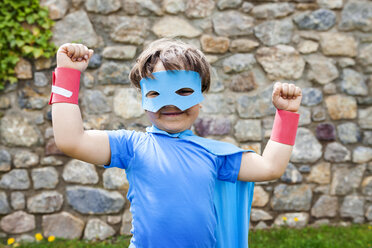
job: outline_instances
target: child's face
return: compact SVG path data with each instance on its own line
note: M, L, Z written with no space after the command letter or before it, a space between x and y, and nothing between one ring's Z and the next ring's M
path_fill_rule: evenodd
M146 113L150 120L154 125L160 129L170 133L178 133L190 128L198 116L199 114L200 104L197 104L183 111L173 105L168 105L163 107L156 112L151 112L146 110ZM159 61L155 66L153 72L165 71L163 64ZM193 93L186 91L182 94L187 95Z

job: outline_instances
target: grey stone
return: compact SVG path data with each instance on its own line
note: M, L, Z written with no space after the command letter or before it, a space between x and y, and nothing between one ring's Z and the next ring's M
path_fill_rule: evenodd
M23 243L32 243L36 241L35 237L32 236L27 234L22 234L22 235L16 238L16 242Z
M251 216L250 220L255 222L260 221L268 220L272 220L273 218L269 213L263 210L259 209L252 208L251 211Z
M151 26L148 19L135 16L130 17L126 16L110 16L107 25L111 31L110 35L111 39L117 42L122 42L122 43L138 45L143 44L149 32L149 27Z
M258 5L253 7L251 14L256 18L261 19L271 19L283 17L287 16L294 12L296 6L292 3L268 3L266 4Z
M199 36L201 33L201 31L194 27L189 23L185 20L178 17L173 17L167 16L169 17L164 17L155 23L152 29L153 32L159 37L184 37L191 38Z
M231 121L227 118L223 118L213 117L207 116L209 117L200 117L195 121L194 126L196 131L200 136L204 137L210 135L225 135L230 133L231 127Z
M38 110L40 110L44 108L48 103L48 99L46 95L42 94L40 90L27 85L19 90L17 93L18 93L18 104L21 109Z
M300 171L298 172L305 173L309 173L311 171L311 167L308 165L301 165L298 170Z
M125 199L120 193L116 192L110 192L102 189L96 188L87 187L79 186L68 186L66 189L66 193L69 205L74 209L79 212L85 214L104 214L117 213L124 207Z
M8 214L10 211L10 209L6 194L4 193L6 192L0 192L0 214Z
M26 204L24 193L20 192L12 192L10 196L11 200L11 205L14 210L21 210L25 208L25 202Z
M353 157L352 161L355 163L365 163L371 160L372 160L372 148L369 147L359 146L353 150L352 158Z
M213 66L211 69L211 83L209 92L215 93L223 91L225 87L224 86L222 79L224 77L221 77L226 75L222 73L221 70L216 70Z
M62 176L65 181L68 182L84 184L97 184L99 180L98 175L97 173L94 165L78 160L74 159L69 162L69 163L65 165Z
M165 11L166 12L172 14L176 14L182 12L184 12L186 8L185 0L164 0L163 3L163 8Z
M319 194L329 194L330 190L330 189L329 185L322 185L315 187L313 190L314 193Z
M333 196L326 195L322 195L316 202L312 208L311 211L311 215L317 218L328 217L334 217L337 215L338 207L338 201L337 197Z
M53 20L55 20L60 19L64 17L68 9L68 2L65 0L41 0L40 3L40 5L48 8L49 14L49 18Z
M49 157L45 157L41 159L40 164L44 166L48 165L57 166L62 165L63 163L63 161L57 159L56 157L52 156L47 156Z
M369 97L357 97L357 103L360 105L372 105L372 96L367 96Z
M324 84L323 91L325 94L335 94L337 93L337 89L335 83L327 83L325 86Z
M98 0L89 0L85 1L85 7L87 10L88 11L97 13L102 14L108 14L116 11L120 9L121 7L121 1L119 0L108 0L104 1Z
M257 230L268 229L268 228L267 224L263 221L260 221L254 228Z
M116 115L121 117L125 119L129 119L139 117L144 114L144 111L141 104L140 92L133 88L123 88L118 90L117 90L115 94L113 104L114 108L114 112Z
M9 189L17 189L15 190L29 189L30 187L30 181L28 175L27 170L21 169L14 169L9 172L2 175L0 182L0 188Z
M132 227L132 215L128 208L124 213L122 219L122 224L120 230L120 234L123 235L132 235L131 231Z
M360 73L354 70L347 68L343 70L343 76L341 82L341 89L346 93L350 95L354 95L367 96L368 94L368 89L363 74Z
M336 14L332 11L325 9L318 9L318 10L311 12L307 12L301 13L294 17L294 22L298 25L299 29L312 30L324 31L329 29L335 25L336 21Z
M320 43L322 51L324 55L336 56L340 56L355 57L357 54L357 42L353 36L349 34L332 32L324 32L320 34Z
M341 217L352 217L350 218L363 217L364 215L364 207L365 201L362 197L354 195L349 195L344 198L342 205L340 209L340 213Z
M126 60L133 59L136 54L136 46L128 45L126 46L113 46L105 47L102 53L102 56L107 59L111 59Z
M263 47L259 48L256 52L256 58L257 60L268 74L269 79L275 80L284 79L292 80L294 79L298 79L302 76L305 65L305 62L298 52L294 48L290 46L284 45L277 45L273 47Z
M31 173L34 189L54 189L58 183L58 173L56 169L52 167L44 167L46 168L41 168L33 169Z
M316 54L312 54L307 57L306 58L307 63L309 64L310 68L308 75L308 78L320 84L327 84L338 78L339 74L338 70L333 59L325 57L321 55Z
M239 7L242 2L242 0L218 0L217 3L217 7L221 10L231 8L235 8Z
M2 141L4 145L15 146L21 146L30 147L34 145L38 145L42 143L43 139L38 129L30 123L28 121L25 117L20 114L16 113L10 113L6 115L1 119L0 128L0 136Z
M44 87L48 85L49 84L49 80L46 76L45 73L41 72L35 72L34 75L34 82L35 86L40 87Z
M317 136L318 140L325 141L332 141L336 140L336 133L334 125L331 123L321 123L316 126L316 138Z
M313 182L319 184L329 184L331 180L331 164L326 162L320 162L311 168L311 171L307 179L308 182Z
M117 62L115 62L109 61L111 62L106 62L102 64L98 71L98 83L103 85L110 84L118 84L120 85L125 84L129 84L129 80L128 75L129 77L130 68L125 64Z
M232 52L237 53L235 52L245 53L250 52L256 48L260 45L259 43L253 40L247 39L235 39L231 41L229 49Z
M258 141L262 140L261 120L238 120L235 126L234 127L234 135L238 141Z
M308 224L309 220L309 214L304 212L299 212L295 213L291 213L279 214L276 218L274 222L274 226L285 226L298 228L302 228L306 226Z
M312 191L310 185L295 185L291 186L283 184L279 184L279 185L275 187L272 198L270 203L273 210L280 211L305 211L310 210L312 197Z
M40 193L29 198L28 197L27 204L27 208L29 212L34 213L51 213L59 211L62 207L63 203L63 195L59 193L56 191L45 191L41 193Z
M227 96L224 95L219 93L220 94L206 94L205 99L202 103L202 107L203 106L201 110L202 113L211 114L231 114L235 112L235 105L234 98Z
M311 118L314 122L318 122L323 121L326 119L326 110L321 106L316 106L312 109Z
M35 229L35 216L28 214L25 212L21 211L17 211L3 217L0 221L0 226L2 230L8 233L13 234L18 234L26 232L28 232Z
M106 98L101 91L97 90L88 90L84 92L84 97L83 95L82 103L84 107L85 112L89 114L102 114L110 112L111 110L110 106L109 106Z
M149 15L153 13L157 15L163 15L162 11L158 5L152 0L140 0L142 1L134 0L127 0L123 2L123 6L126 13L132 15L138 15L145 16Z
M241 9L244 13L249 13L252 9L254 6L252 3L247 2L243 2Z
M241 118L257 118L275 114L275 108L271 101L272 89L272 87L267 87L267 88L253 96L244 95L240 96L237 100L237 109L238 113Z
M89 69L95 69L100 67L102 62L102 56L98 54L92 54L94 55L90 58L88 66Z
M372 145L372 131L364 131L363 134L363 144L368 145Z
M70 239L79 239L82 235L84 228L84 221L67 212L56 213L58 214L44 215L42 218L42 226L43 232L45 237L54 236L59 238Z
M362 193L365 195L372 196L372 176L368 176L370 177L366 177L363 181L361 186L362 190Z
M340 58L338 62L339 66L343 68L353 66L355 65L355 60L351 58Z
M365 70L368 70L368 67L372 66L372 44L366 44L368 45L363 45L359 46L359 50L357 58L358 63L359 63L363 66Z
M98 44L98 37L93 28L88 16L85 11L80 10L80 11L73 12L64 17L61 21L56 22L52 30L53 34L52 42L54 42L56 46L60 46L65 43L79 40L82 43L88 47L96 47Z
M324 154L324 159L331 162L341 162L350 161L351 157L351 154L349 150L344 146L339 143L335 142L334 142L327 144Z
M254 33L257 38L265 45L269 46L273 46L279 44L287 44L291 42L293 30L294 30L294 26L291 20L289 19L284 19L282 20L272 20L264 22L254 27Z
M186 1L186 8L185 13L187 17L192 18L204 18L210 16L214 8L215 4L216 3L212 0L190 0Z
M3 149L1 149L0 152L0 171L4 172L5 171L9 171L11 168L11 160L12 160L11 156L7 150Z
M335 169L334 167L333 175L330 192L331 195L345 195L358 188L362 180L362 177L366 167L365 163L361 165L359 165L349 168L345 165L338 165Z
M113 215L115 216L109 215L111 216L107 216L107 220L108 224L114 225L119 224L122 220L121 216L119 215Z
M292 163L289 163L287 167L285 172L284 173L281 177L281 181L288 183L301 183L302 181L302 176L300 172L297 169Z
M113 228L103 221L95 218L96 219L91 219L87 222L84 233L84 239L91 240L104 240L114 235L115 234L115 230Z
M15 154L13 163L16 168L28 168L37 165L39 162L39 158L38 154L31 152L27 150L24 150L20 151Z
M318 160L322 155L322 146L317 140L311 132L310 130L302 127L300 127L297 132L295 144L292 153L290 160L291 162L298 163L312 163Z
M317 4L322 8L333 9L339 9L343 7L343 0L331 0L333 1L325 0L317 0Z
M364 109L359 109L358 112L358 122L360 127L366 129L372 129L372 106Z
M337 130L338 136L340 140L343 144L347 144L356 143L361 141L361 134L360 129L355 123L349 122L345 122L347 123L343 123L337 126Z
M231 56L227 58L223 61L223 67L225 72L228 73L232 73L246 71L252 69L256 62L255 58L254 58L253 54L243 54L239 53Z
M341 20L339 24L339 29L346 31L357 29L365 32L372 31L372 3L368 1L348 1L344 6L341 15Z
M107 168L103 174L103 184L105 189L125 190L128 190L129 186L129 183L126 175L125 170L118 168Z
M316 88L304 88L303 87L302 92L303 97L301 103L302 104L306 106L314 106L322 102L323 98L323 96L322 91Z
M84 72L82 78L82 82L85 88L93 88L93 87L95 83L95 78L92 74L88 72Z
M214 30L217 34L217 35L224 36L248 35L253 33L254 22L254 18L236 11L226 11L222 12L218 12L214 15L212 20L213 24Z

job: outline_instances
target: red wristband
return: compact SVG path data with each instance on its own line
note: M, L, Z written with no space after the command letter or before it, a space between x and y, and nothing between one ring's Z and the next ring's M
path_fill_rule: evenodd
M78 70L69 68L57 67L53 73L52 87L52 91L49 103L50 104L61 102L66 103L78 104L78 98L81 72Z
M289 145L294 145L296 136L299 119L300 115L297 113L292 112L283 110L279 110L277 109L273 126L270 139L277 142Z

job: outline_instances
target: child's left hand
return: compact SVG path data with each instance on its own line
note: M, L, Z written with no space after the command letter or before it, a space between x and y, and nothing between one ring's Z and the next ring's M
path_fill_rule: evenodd
M301 101L302 97L302 93L301 89L293 84L284 83L276 82L274 86L273 92L272 95L272 101L275 107L278 109L294 112L297 112L300 106Z

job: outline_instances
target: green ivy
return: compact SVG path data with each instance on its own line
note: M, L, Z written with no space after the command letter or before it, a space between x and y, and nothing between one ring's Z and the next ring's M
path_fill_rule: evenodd
M57 49L55 45L50 42L52 35L51 28L54 23L48 16L48 9L39 5L39 0L0 0L0 89L3 89L6 82L14 83L17 82L14 69L16 64L22 57L26 58L35 59L43 57L48 58L55 55Z

